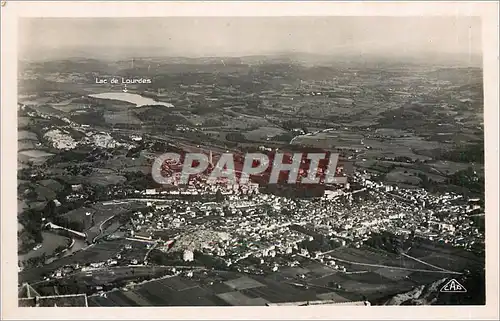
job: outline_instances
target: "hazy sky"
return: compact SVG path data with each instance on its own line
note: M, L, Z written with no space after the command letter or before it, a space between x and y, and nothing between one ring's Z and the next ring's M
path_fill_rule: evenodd
M291 51L325 54L346 53L382 53L393 54L402 53L406 55L417 54L424 52L437 53L481 53L481 27L479 18L465 17L278 17L219 17L215 18L177 17L167 18L25 18L19 21L19 44L21 52L35 52L73 49L94 50L98 47L113 49L129 47L132 51L154 47L165 55L197 56L210 55L243 55Z

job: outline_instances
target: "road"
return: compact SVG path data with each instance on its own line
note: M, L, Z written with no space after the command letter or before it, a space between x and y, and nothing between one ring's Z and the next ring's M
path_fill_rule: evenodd
M397 270L403 270L417 272L429 273L433 273L450 274L460 275L463 273L451 271L445 271L441 270L439 271L434 270L416 269L406 268L394 266L390 266L378 264L372 264L356 262L345 260L331 256L333 257L331 258L337 261L347 263L353 265L358 265L372 267L385 268Z
M81 232L76 231L60 226L55 224L51 222L50 222L45 225L50 227L49 228L64 230L68 232L73 234L82 238L85 238L86 236L86 234Z
M144 260L143 258L144 263L147 259L150 253L153 249L155 249L158 244L158 242L155 242L147 252L145 255Z
M409 258L418 262L436 269L444 272L451 273L457 273L461 274L458 272L452 271L436 266L421 260L411 256L404 253L402 253L402 256Z
M394 266L390 266L378 264L373 264L357 262L350 261L334 257L330 255L330 257L336 261L347 263L352 265L356 265L372 267L385 268L408 271L428 273L437 273L454 274L459 275L463 274L459 272L445 270L441 268L433 266L422 261L425 264L433 267L439 269L439 271L434 270L416 269L406 268ZM318 262L323 265L329 268L333 269L333 268L318 261L310 257L305 256L298 253L299 256ZM330 253L333 251L329 251L322 254ZM413 259L417 259L412 257L411 257Z

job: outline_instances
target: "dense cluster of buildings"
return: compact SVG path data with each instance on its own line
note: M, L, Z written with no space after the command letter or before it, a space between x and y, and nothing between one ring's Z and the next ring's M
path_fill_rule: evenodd
M359 188L353 191L345 189L327 192L322 200L295 199L268 194L254 193L242 193L236 188L229 187L225 190L226 198L217 202L207 202L187 200L164 200L155 202L153 197L160 197L162 192L150 190L142 192L152 198L148 203L152 211L147 214L137 212L133 219L134 224L129 236L159 241L160 243L171 242L175 246L163 246L164 250L184 251L185 261L193 261L197 251L218 257L230 266L248 258L257 259L262 266L276 272L280 265L294 266L294 261L279 261L276 257L297 254L321 260L334 267L345 269L317 251L313 253L305 249L304 242L312 241L319 236L338 246L360 247L375 233L386 231L396 235L413 235L433 241L448 243L468 249L484 243L484 235L474 223L474 215L481 215L482 209L474 199L466 200L461 196L448 193L437 195L431 194L422 189L402 189L370 180L370 176L357 171L353 178ZM192 186L185 188L195 190L200 195L214 192L221 186L213 185L198 190ZM356 201L361 194L364 201ZM180 188L175 192L183 193Z

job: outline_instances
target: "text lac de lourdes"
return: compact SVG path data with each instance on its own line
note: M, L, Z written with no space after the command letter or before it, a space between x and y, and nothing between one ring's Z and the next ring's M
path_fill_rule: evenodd
M152 80L149 78L135 78L115 77L109 79L107 78L100 78L96 77L95 79L95 83L98 84L151 84Z

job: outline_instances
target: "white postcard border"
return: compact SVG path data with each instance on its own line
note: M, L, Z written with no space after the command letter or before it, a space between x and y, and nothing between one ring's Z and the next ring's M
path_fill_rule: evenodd
M498 232L498 136L498 87L498 2L351 2L347 3L310 1L306 2L230 2L226 1L206 2L96 2L91 1L81 2L8 1L1 9L2 54L1 139L1 270L1 304L2 318L9 319L140 319L215 319L219 320L240 319L400 319L463 319L498 318L498 247L499 243ZM485 126L486 215L488 223L486 227L486 292L487 306L470 306L380 307L234 307L214 308L210 307L120 308L17 308L17 249L16 222L17 190L16 185L17 151L17 29L16 24L18 17L126 17L197 16L387 16L470 15L482 17L485 106L484 116Z

